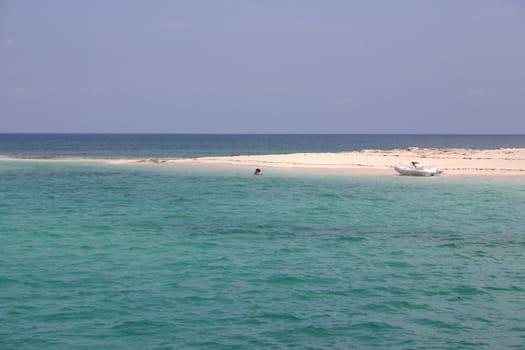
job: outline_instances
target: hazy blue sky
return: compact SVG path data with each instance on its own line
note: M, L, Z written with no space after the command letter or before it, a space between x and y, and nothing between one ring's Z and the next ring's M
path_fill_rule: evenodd
M0 1L0 132L189 132L230 133L525 133L525 0L426 0L260 1L241 0L233 1L124 1L90 0Z

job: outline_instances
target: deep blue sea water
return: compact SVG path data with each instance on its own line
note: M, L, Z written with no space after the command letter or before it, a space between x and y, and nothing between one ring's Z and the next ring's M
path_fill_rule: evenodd
M303 174L275 170L258 177L241 168L198 168L169 164L118 165L50 159L0 159L0 349L264 349L269 348L326 349L525 349L525 177L453 177L417 178L377 175L362 176ZM107 135L24 135L0 137L0 154L24 157L71 157L186 156L274 151L325 151L412 146L440 146L447 137L420 136L422 143L395 143L394 136L367 137L361 146L349 136L319 136L316 142L293 143L301 136L269 136L272 142L253 141L253 135L184 135L185 141L168 141L180 137L168 134L163 142L150 135L130 136L127 141ZM447 147L522 147L523 137L468 137L460 144L459 136L447 141Z
M0 156L33 157L85 157L90 158L125 157L129 158L140 157L185 157L248 154L262 154L308 152L337 152L367 149L391 149L411 147L465 148L489 149L512 147L525 147L525 135L282 135L278 134L232 135L198 134L0 134Z

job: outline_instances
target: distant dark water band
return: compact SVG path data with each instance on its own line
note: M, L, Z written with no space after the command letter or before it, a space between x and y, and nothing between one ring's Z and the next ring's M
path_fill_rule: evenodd
M0 134L0 154L4 156L38 158L69 157L92 158L125 158L213 156L247 154L260 154L310 152L338 152L368 149L391 149L411 147L492 149L500 148L525 147L525 135L353 135L245 134Z

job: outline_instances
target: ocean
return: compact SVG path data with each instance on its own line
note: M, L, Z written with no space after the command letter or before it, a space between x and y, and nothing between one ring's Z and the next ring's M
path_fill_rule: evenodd
M247 154L270 154L304 152L338 152L368 149L393 149L411 147L492 149L514 147L525 148L525 135L336 135L238 134L79 134L0 134L0 156L39 158L67 157L94 158L183 157L216 156Z
M192 157L212 155L342 151L373 148L436 147L494 148L525 147L525 136L359 135L78 135L0 134L0 349L446 349L525 349L525 177L455 176L421 178L381 175L303 174L277 170L265 171L265 176L251 176L252 169L161 164L112 164L91 159L150 157Z

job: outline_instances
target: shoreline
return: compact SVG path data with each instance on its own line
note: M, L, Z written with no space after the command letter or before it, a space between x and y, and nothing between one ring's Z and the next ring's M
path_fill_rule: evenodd
M343 174L376 174L380 175L397 174L393 168L394 164L401 163L407 164L413 161L417 161L422 165L433 165L443 170L443 176L452 175L525 175L525 148L479 149L449 148L443 149L410 147L405 149L383 150L365 150L335 153L300 153L257 155L245 155L210 157L200 157L188 159L152 159L150 163L160 163L179 164L183 163L209 165L228 165L233 166L288 169L295 171L307 171Z
M382 150L367 149L358 151L331 153L299 153L252 155L212 156L181 158L152 158L128 159L59 157L39 158L22 158L0 157L0 161L12 160L29 161L50 161L101 162L109 164L152 164L222 166L227 166L253 168L274 168L300 171L342 174L375 174L380 175L397 174L393 168L394 164L401 163L407 164L414 160L423 165L434 165L444 171L440 176L455 175L525 175L525 148L476 149L456 148L425 148L409 147L404 149Z

